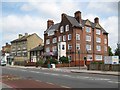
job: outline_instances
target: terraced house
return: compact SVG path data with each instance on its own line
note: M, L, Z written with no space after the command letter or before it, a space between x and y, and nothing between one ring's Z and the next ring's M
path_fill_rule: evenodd
M25 35L19 34L18 38L12 41L11 42L11 53L14 57L14 61L15 63L19 63L20 62L21 63L27 60L30 61L30 50L42 44L43 44L43 40L35 33L31 34L25 33Z
M79 65L79 64L83 65L85 64L84 60L87 60L88 65L90 61L103 61L104 57L104 56L108 55L108 34L103 28L100 24L99 22L99 18L97 16L94 20L94 22L92 22L88 19L84 20L85 19L82 19L81 13L80 11L76 11L74 14L74 17L72 16L67 15L63 13L61 16L61 22L56 24L55 25L53 20L48 20L47 23L47 29L48 30L44 31L44 45L45 49L46 57L51 55L58 59L63 56L69 57L69 61L70 59L71 63L74 63L74 65Z

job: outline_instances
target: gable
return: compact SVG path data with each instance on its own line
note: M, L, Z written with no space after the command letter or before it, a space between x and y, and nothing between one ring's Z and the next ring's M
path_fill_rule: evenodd
M102 28L98 23L94 26L97 28Z
M91 26L91 24L89 20L88 19L85 23L85 25Z

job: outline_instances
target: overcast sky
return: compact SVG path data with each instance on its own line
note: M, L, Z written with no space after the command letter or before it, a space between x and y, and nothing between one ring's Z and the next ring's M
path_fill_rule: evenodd
M101 1L97 0L93 1L94 0L43 0L45 1L37 0L2 0L2 2L0 2L1 5L0 10L2 14L1 13L0 20L0 40L2 40L0 46L1 48L1 45L5 45L6 42L11 43L9 42L17 38L18 38L18 34L30 33L28 34L37 33L43 40L44 36L44 32L46 29L47 25L47 21L48 19L52 19L54 22L55 23L59 23L61 20L61 15L62 13L66 13L67 15L74 16L75 11L79 11L78 10L82 12L82 19L88 19L93 22L95 17L99 17L100 23L103 28L109 33L109 46L111 46L113 51L114 51L117 45L118 41L118 0L106 0L110 2L105 2L102 0Z

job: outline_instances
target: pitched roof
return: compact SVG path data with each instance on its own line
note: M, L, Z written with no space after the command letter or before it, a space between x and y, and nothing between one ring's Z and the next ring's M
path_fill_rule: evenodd
M31 51L39 51L45 49L43 48L45 47L40 45L30 50Z
M72 25L77 27L81 27L77 20L73 17L69 16L65 14L65 15Z
M30 34L32 35L23 36L20 38L16 39L12 41L11 42L11 43L23 41L26 41L28 37L32 36L34 34Z
M61 23L56 23L58 24L55 24L49 27L45 32L45 33L49 33L47 32L51 30L53 31L57 30L60 24Z

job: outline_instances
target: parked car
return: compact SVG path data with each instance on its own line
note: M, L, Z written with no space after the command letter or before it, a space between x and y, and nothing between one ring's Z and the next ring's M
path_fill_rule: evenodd
M6 66L6 62L3 60L1 60L0 63L1 66Z

